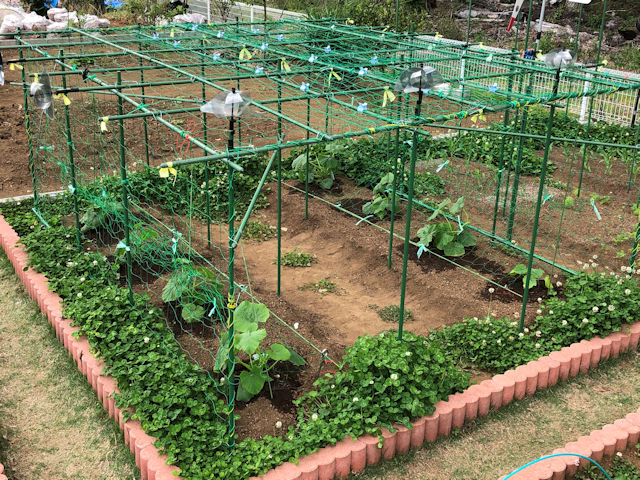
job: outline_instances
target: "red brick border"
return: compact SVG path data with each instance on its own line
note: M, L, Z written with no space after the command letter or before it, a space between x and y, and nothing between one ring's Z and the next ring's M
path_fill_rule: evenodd
M0 465L0 480L8 480L7 476L3 474L6 472L5 471L4 466L1 462Z
M364 436L354 440L346 439L331 447L326 447L311 455L300 459L299 464L287 463L273 469L262 476L262 480L329 480L335 478L347 478L351 472L359 473L368 465L376 465L382 458L388 459L398 454L404 454L411 448L417 449L424 443L434 442L438 437L447 436L454 429L462 427L465 422L488 414L491 409L497 409L563 381L594 368L602 361L617 357L624 352L637 349L640 336L640 322L631 326L628 333L618 331L603 338L595 338L589 341L585 340L493 377L469 388L461 393L450 395L449 400L437 402L435 414L414 421L412 431L398 425L394 434L383 429L384 442L382 449L377 448L378 437ZM613 427L607 426L596 438L606 438L611 452L618 450L627 442L636 429L640 432L640 410L633 422L627 416L627 423L616 422ZM570 471L576 457L560 457L563 462L562 477L558 471L549 476L547 464L539 466L540 476L521 476L516 480L563 480L565 470ZM584 453L586 449L579 451L576 446L571 453ZM589 450L588 457L594 453ZM256 480L261 477L251 477Z
M583 455L599 462L605 457L613 457L617 452L621 452L636 445L640 438L640 408L625 417L605 426L601 430L592 431L589 435L580 437L574 442L567 443L564 447L554 450L551 454L571 453ZM542 460L510 477L509 480L562 480L566 478L571 478L575 474L579 467L583 467L591 462L576 456L561 456Z
M629 332L615 332L604 338L585 340L493 377L437 403L434 414L415 421L411 430L401 426L393 433L383 428L383 448L378 448L378 437L366 436L353 440L349 438L300 459L297 465L289 462L271 470L260 478L266 480L330 480L334 478L347 478L350 473L359 473L368 465L375 465L382 459L388 459L434 441L439 437L449 435L452 429L461 428L464 423L530 395L592 369L602 361L617 357L623 352L637 349L640 338L640 322L630 325ZM0 241L16 272L32 297L38 304L56 330L56 334L70 352L81 370L97 393L111 417L118 421L145 480L160 480L179 479L172 474L178 467L166 464L166 456L161 456L153 445L154 438L147 435L136 420L123 423L122 412L116 406L112 393L117 391L116 380L102 374L103 362L92 356L85 336L76 340L71 334L79 329L70 325L71 321L62 318L61 297L49 291L46 277L27 267L27 253L22 245L16 245L20 238L0 214ZM610 443L614 433L605 430L601 437Z
M72 334L80 329L71 326L71 320L63 319L62 314L61 298L53 292L49 291L47 277L28 268L27 253L22 245L18 244L19 236L0 214L0 243L29 294L35 300L54 328L57 336L71 354L79 369L87 378L110 417L117 421L132 452L135 456L135 461L141 472L142 480L181 480L172 473L178 469L175 465L166 465L167 456L160 454L153 444L155 439L144 432L139 421L124 421L121 409L117 408L112 394L117 391L117 383L113 377L102 374L104 362L95 358L90 351L90 347L86 337L73 338ZM8 480L2 473L4 469L0 463L0 480Z

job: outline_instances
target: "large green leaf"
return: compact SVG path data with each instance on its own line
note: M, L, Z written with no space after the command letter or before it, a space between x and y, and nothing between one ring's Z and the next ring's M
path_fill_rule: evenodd
M365 215L372 215L374 212L373 206L373 202L368 202L363 205L362 210Z
M290 354L289 362L296 366L302 366L306 364L306 361L290 347L286 346L286 347Z
M464 197L459 197L456 201L456 202L452 204L449 208L450 213L453 215L457 215L464 207Z
M259 346L261 341L266 337L266 329L260 329L258 330L249 332L239 333L235 335L235 348L239 350L243 351L249 355L255 353Z
M457 241L465 247L470 247L475 246L477 242L475 237L469 228L465 227L461 233L457 237Z
M290 359L291 355L289 350L283 345L279 343L271 344L271 348L266 352L270 359L277 361L285 361Z
M226 339L221 338L220 345L215 360L214 371L221 371L225 368L228 358L228 347Z
M417 234L419 238L419 242L427 247L432 242L436 229L436 224L428 224L418 230Z
M443 249L445 256L452 257L456 257L464 255L465 251L464 247L459 241L453 241L446 244Z
M332 177L330 176L326 178L325 178L319 182L319 186L324 189L326 190L330 189L333 185L334 181Z
M190 303L186 303L182 305L182 317L185 322L191 323L199 321L203 317L205 313L205 309L201 306L196 304Z
M541 269L533 268L531 271L531 275L530 277L528 287L526 284L526 272L522 279L524 288L530 289L536 286L539 279L544 275L544 271Z
M257 368L249 371L246 370L241 372L239 376L240 381L240 385L250 394L255 395L259 393L262 389L264 385L268 378L263 372L261 368Z
M523 264L518 264L508 273L511 275L526 275L527 271L527 266Z
M439 204L438 205L435 210L427 220L427 221L431 221L436 218L439 214L441 214L443 210L451 201L449 198L447 198Z
M162 294L162 300L165 302L169 302L178 300L188 289L188 280L186 276L183 272L177 272L172 275L167 283L163 289Z
M253 303L248 301L244 301L235 309L234 320L235 329L239 332L251 332L257 330L259 322L265 322L269 317L269 310L265 305L258 303Z
M454 241L455 234L448 228L446 224L439 224L435 236L435 243L436 247L440 250L445 250L447 245L453 241Z
M292 168L297 171L302 170L304 170L306 166L307 158L306 154L301 154L293 160L292 164Z
M254 395L248 392L243 388L242 384L238 384L236 398L238 401L247 402L251 400L251 399Z

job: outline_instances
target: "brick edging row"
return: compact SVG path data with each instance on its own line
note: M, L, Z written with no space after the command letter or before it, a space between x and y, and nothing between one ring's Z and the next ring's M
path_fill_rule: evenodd
M4 474L5 472L4 466L1 462L0 464L0 480L8 480L7 476Z
M562 454L569 453L582 455L599 462L605 457L612 457L618 452L622 452L629 448L634 448L640 438L640 408L637 411L630 413L625 417L605 426L601 429L593 431L588 435L579 437L576 441L567 443L564 447L555 450L550 454ZM509 478L509 480L561 480L572 477L580 467L584 467L591 462L583 458L572 456L560 456L544 459L522 470Z
M18 243L20 238L7 221L0 214L0 242L15 271L31 296L54 328L57 336L71 354L79 369L86 377L111 418L118 422L120 428L124 433L125 442L135 456L135 463L140 468L142 480L181 480L173 472L179 470L175 465L167 465L167 455L161 455L154 445L155 438L146 434L137 420L124 421L122 409L116 407L113 394L118 392L116 378L102 374L104 362L94 357L90 351L90 346L84 335L76 339L71 335L80 328L71 326L72 321L62 317L62 299L56 293L49 291L47 277L28 267L28 256L24 246ZM3 469L0 463L0 480L8 480L3 474Z
M495 410L577 375L588 371L609 358L616 358L623 352L637 349L640 338L640 322L630 325L629 332L616 332L605 337L582 341L472 386L463 392L450 395L449 400L436 403L434 414L414 421L412 430L398 425L393 433L386 429L381 430L384 440L382 448L378 447L378 437L367 435L353 440L348 438L300 459L298 464L288 462L271 470L260 478L264 480L329 480L335 478L347 478L349 474L362 472L365 467L421 447L425 443L433 442L439 437L448 436L453 429L461 428L465 422L488 414L491 409ZM0 242L29 294L37 303L55 329L56 335L71 353L80 370L86 376L111 417L117 421L141 471L143 480L180 480L174 473L178 468L166 463L167 457L160 454L153 444L155 439L144 432L139 421L124 421L121 409L117 408L112 394L118 391L115 378L101 374L105 363L91 355L89 344L85 337L73 338L72 334L80 328L70 326L72 320L62 319L61 297L48 290L48 278L28 267L27 252L19 243L19 236L0 214ZM604 432L604 437L612 437L613 433Z
M335 478L347 478L349 474L362 472L366 466L378 464L381 459L390 459L396 455L407 453L410 448L416 449L441 437L449 435L453 429L461 428L465 422L488 414L491 409L498 409L512 402L534 394L538 390L545 389L580 373L585 373L607 359L616 358L623 352L637 349L640 336L640 322L631 325L628 332L615 332L604 338L596 338L579 342L531 362L493 377L469 388L463 392L450 395L448 401L441 401L435 404L436 411L433 415L421 418L414 422L411 431L403 426L394 426L398 429L393 433L383 428L382 433L384 440L382 448L378 448L378 437L362 436L355 440L345 439L333 446L322 448L317 452L300 459L298 464L287 463L273 469L261 477L252 477L252 480L327 480ZM557 480L563 477L552 477Z

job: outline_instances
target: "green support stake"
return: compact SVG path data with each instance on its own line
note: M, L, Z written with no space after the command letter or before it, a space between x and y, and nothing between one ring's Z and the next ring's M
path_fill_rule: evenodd
M277 232L277 295L281 296L281 257L282 243L281 239L282 227L282 166L281 149L278 149L277 160ZM281 96L282 83L278 81L277 93L278 97L277 110L280 115L282 108L280 100ZM282 119L279 114L277 124L278 137L282 142ZM281 64L279 61L277 68L279 74L281 71Z
M207 245L210 250L211 247L211 211L210 202L209 179L209 163L208 161L204 163L205 186L205 206L207 226ZM202 117L203 136L204 144L206 144L208 140L207 114L203 112ZM207 101L206 94L206 86L204 82L201 82L202 99L204 103ZM204 62L201 67L201 74L203 78L206 76L206 72ZM202 39L202 46L204 52L204 39ZM203 156L207 154L203 148Z
M126 278L129 291L129 301L132 306L134 303L133 295L132 272L132 261L130 239L129 214L128 196L129 192L127 176L125 146L124 120L120 119L118 122L119 130L119 153L122 193L122 198L124 222L126 271L127 278ZM123 115L123 99L118 95L117 102L118 114ZM117 85L122 84L121 73L117 71Z
M512 239L513 227L515 217L517 198L519 191L519 180L521 169L523 149L524 147L524 137L519 138L513 181L510 204L506 237L509 241ZM522 113L521 128L521 133L525 133L528 119L528 112L526 108Z
M395 139L393 159L394 159L394 164L392 190L391 215L390 224L389 246L388 253L388 269L391 269L392 265L392 256L394 232L395 217L396 211L395 213L396 194L397 190L398 168L400 161L398 157L399 149L399 144L400 130L398 127L395 131Z
M146 166L148 170L150 167L149 139L148 132L148 117L143 117L143 126L145 149ZM143 104L146 104L145 90L144 83L144 68L140 68L140 81L142 85L141 88L141 100ZM143 58L139 56L139 66L142 67L144 66ZM138 42L138 50L142 52L142 42Z
M540 214L543 198L544 188L551 143L551 137L556 106L553 102L550 107L550 111L547 123L545 144L539 183L539 187L534 218L530 247L527 265L527 272L525 278L525 285L529 285L531 278L539 221ZM520 333L524 330L524 324L526 312L529 290L528 288L524 288L519 328ZM553 90L557 94L561 71L559 68L556 74Z
M23 101L25 117L25 126L28 140L29 162L29 169L32 180L33 190L34 206L33 208L37 210L39 206L39 200L37 188L34 153L33 148L33 139L31 125L31 116L28 98L29 97L26 80L26 67L21 70L21 72L23 87ZM22 48L19 48L18 53L21 60L24 58ZM17 39L22 43L21 37L18 36ZM20 35L20 31L18 31L18 35Z
M72 137L72 132L69 111L69 106L64 104L65 118L66 133L68 149L69 170L73 200L73 205L75 221L76 237L76 247L80 253L82 250L82 242L80 230L80 227L77 184L76 177L74 157L74 145ZM62 83L63 89L67 89L67 76L63 76ZM63 54L64 54L63 50L59 50L59 57L62 62L64 61Z
M228 171L228 210L229 248L228 271L229 289L228 298L228 316L227 323L228 345L227 374L228 386L228 429L227 433L228 439L228 445L232 450L235 446L235 407L236 387L235 364L235 354L234 350L235 336L234 319L236 304L235 295L234 272L235 246L233 241L235 216L234 193L233 183L234 179L234 171L229 166ZM229 141L232 145L234 132L233 127L230 132Z
M306 159L305 172L305 220L308 220L308 209L309 187L309 168L310 150L310 146L308 143L305 148ZM307 98L307 126L310 126L310 98ZM310 134L309 130L307 130L306 135L306 139L309 140Z

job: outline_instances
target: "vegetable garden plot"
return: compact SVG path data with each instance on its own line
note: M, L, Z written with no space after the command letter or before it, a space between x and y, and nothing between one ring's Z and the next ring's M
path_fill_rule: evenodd
M280 299L281 290L302 287L301 278L283 269L284 256L300 242L317 242L307 229L320 219L344 236L350 227L375 231L361 255L387 269L384 302L399 304L398 329L402 336L406 309L413 310L417 332L456 320L490 303L483 291L499 290L495 313L527 319L526 302L553 291L592 245L577 235L562 236L568 230L582 230L589 207L603 217L603 231L609 234L614 209L634 196L636 146L619 145L627 159L630 192L607 208L576 195L573 205L567 200L575 182L554 175L576 175L573 162L548 147L557 134L551 126L528 133L527 120L536 104L550 105L539 117L553 120L557 101L640 87L629 80L600 74L596 68L549 69L535 62L508 55L488 56L481 46L466 49L416 37L326 22L283 22L113 29L98 33L71 28L62 37L42 45L30 35L19 37L8 64L20 70L30 145L29 158L34 188L33 219L49 226L47 219L60 215L59 206L39 194L62 187L72 214L61 219L75 236L78 251L88 248L94 262L109 262L108 281L118 282L132 304L162 317L177 346L210 382L209 405L228 433L218 447L235 445L236 435L260 437L272 433L272 422L252 430L248 427L267 409L288 409L284 427L294 424L291 392L307 391L323 369L333 368L328 342L339 353L345 339L386 329L378 322L352 322L352 332L335 329L345 318L333 313L348 309L358 278L349 268L348 296L331 298L332 310L313 316L289 297ZM441 291L472 284L479 298L429 324L422 315L428 304L442 301ZM275 238L263 248L241 243L250 216L270 203L264 214L275 227ZM534 75L548 78L550 91L528 94L526 86ZM592 160L580 170L588 195L600 188L586 167L596 168ZM313 290L298 294L308 299L331 282L329 270L324 278L310 278ZM374 309L363 291L355 310L377 319ZM334 258L368 268L348 255L359 248L352 236L345 255ZM479 66L493 61L500 72L487 76ZM635 228L635 215L630 211L622 223L628 232ZM561 137L555 144L582 145L580 139ZM570 78L574 91L561 90L559 78ZM245 418L235 429L236 402ZM436 135L449 129L457 135L444 140ZM420 300L420 289L431 289L429 298Z

